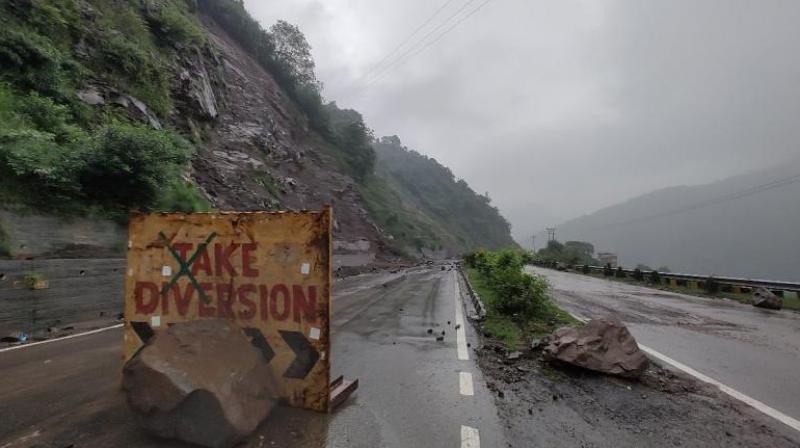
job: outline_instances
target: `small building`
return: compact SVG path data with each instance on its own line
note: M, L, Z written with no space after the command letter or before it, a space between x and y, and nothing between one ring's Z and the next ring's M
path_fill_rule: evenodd
M597 256L604 266L609 265L615 269L618 265L618 257L616 254L608 252L598 252Z

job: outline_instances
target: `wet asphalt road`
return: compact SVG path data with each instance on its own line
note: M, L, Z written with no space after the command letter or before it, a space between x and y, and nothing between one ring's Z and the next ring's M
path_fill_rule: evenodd
M800 418L800 314L794 312L764 310L729 300L709 299L672 293L583 275L530 267L529 270L547 276L553 287L553 296L563 308L576 315L586 318L612 315L626 323L638 342L663 354L796 419Z
M368 274L337 281L334 287L332 330L332 374L360 379L360 389L341 407L330 415L280 407L244 445L256 447L460 447L462 426L478 429L482 446L506 446L495 406L469 349L470 360L458 360L454 327L456 310L456 271L442 270L437 266L411 269L397 274ZM0 391L0 448L37 447L181 446L148 438L136 426L119 390L122 333L117 329L88 336L0 353L0 370L3 374ZM472 373L474 396L460 395L460 372ZM468 343L476 341L470 325L466 325ZM435 334L445 333L444 342L436 342Z

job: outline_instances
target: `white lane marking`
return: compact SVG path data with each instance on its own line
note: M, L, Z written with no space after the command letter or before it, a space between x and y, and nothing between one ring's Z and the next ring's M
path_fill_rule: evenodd
M461 425L461 448L480 448L480 440L479 433L478 429Z
M466 330L463 313L463 308L457 275L454 275L455 287L455 295L454 299L455 303L455 316L457 348L458 356L458 360L469 360L469 354L467 349L465 332Z
M659 359L692 376L699 380L714 386L724 393L787 425L800 433L800 421L797 420L769 406L730 387L725 385L714 379L705 375L646 346L638 345L642 350L654 357Z
M461 395L470 396L474 396L474 390L473 385L472 374L468 372L459 372L459 377L460 391Z
M53 339L42 341L0 349L0 353L15 350L22 349L44 344L56 342L99 333L114 329L120 328L124 326L124 324L117 324L117 325L106 327L99 329Z
M773 418L795 430L800 432L800 421L781 412L769 406L762 402L740 392L696 370L669 357L649 347L639 344L639 348L643 351L656 358L671 365L681 371L701 381L716 387L725 394L750 406L768 416ZM584 323L588 320L581 317L573 314L576 319Z

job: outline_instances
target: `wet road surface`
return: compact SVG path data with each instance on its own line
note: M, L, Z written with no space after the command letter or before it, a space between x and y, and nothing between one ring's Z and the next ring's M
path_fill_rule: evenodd
M764 310L729 300L709 299L667 292L594 277L539 268L529 267L530 271L545 275L552 284L554 297L563 308L576 315L585 318L614 315L626 324L639 343L663 354L796 419L800 419L800 383L797 376L800 371L800 314L794 312Z
M337 281L334 287L332 330L332 375L360 379L360 389L331 415L280 407L244 446L257 447L460 447L465 429L468 435L477 430L482 446L505 446L496 408L470 350L468 360L458 360L456 336L456 272L435 267L413 268L397 274L385 273L362 275ZM3 373L0 390L0 448L37 447L182 446L148 438L136 426L119 390L122 331L115 329L93 335L0 353L0 369ZM470 325L465 325L467 342L474 346L475 337ZM436 342L435 334L445 333L444 341Z

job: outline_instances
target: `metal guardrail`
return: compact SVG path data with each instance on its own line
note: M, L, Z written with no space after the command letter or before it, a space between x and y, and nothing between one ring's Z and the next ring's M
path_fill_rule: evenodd
M456 265L459 273L463 279L467 287L468 292L473 302L473 305L478 315L478 319L484 319L486 316L486 309L484 304L480 297L471 284L468 277L464 271L461 263L457 261Z
M713 281L724 289L733 289L735 288L749 290L760 288L765 288L781 296L786 292L790 292L796 294L800 294L800 283L757 279L752 279L732 277L722 277L710 275L699 275L656 271L662 281L674 280L677 282L685 282L687 287L696 287L693 289L705 289L706 282ZM598 266L588 266L592 272L603 272L606 267ZM626 275L631 276L637 270L623 268L622 270ZM644 270L639 271L648 279L654 271ZM581 270L583 265L566 266L575 270ZM611 268L615 273L618 268ZM553 267L545 265L538 265L544 267ZM743 290L739 292L748 292Z

